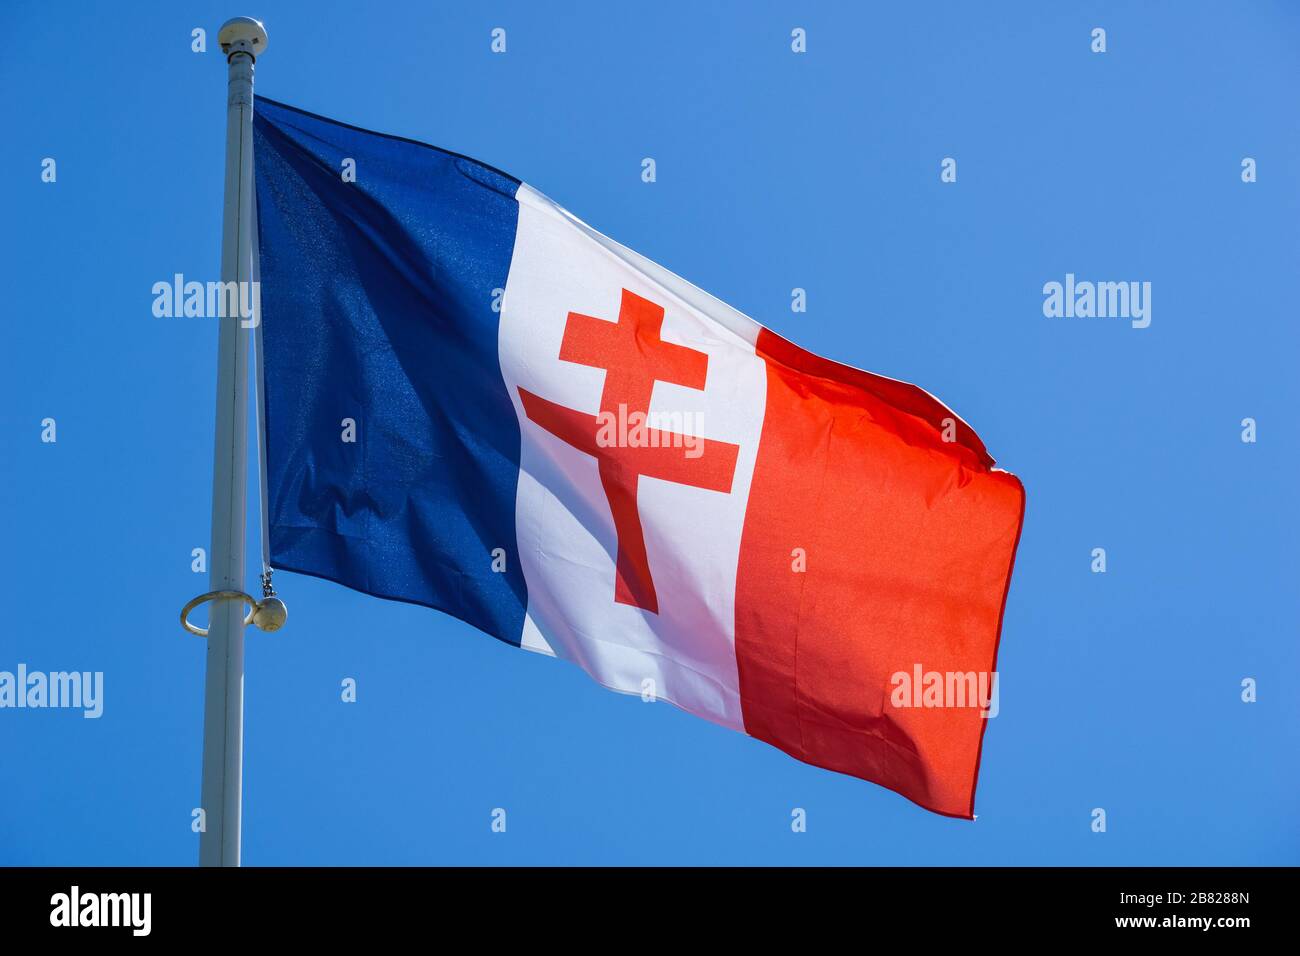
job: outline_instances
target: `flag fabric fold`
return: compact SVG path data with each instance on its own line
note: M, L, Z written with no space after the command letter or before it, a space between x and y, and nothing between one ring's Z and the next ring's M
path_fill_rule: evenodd
M573 661L608 688L657 698L772 744L801 760L878 783L937 813L971 818L1004 607L1023 516L1024 489L995 463L969 425L920 388L814 356L590 227L524 183L483 163L417 142L362 130L259 98L254 123L260 261L269 536L273 567L324 577L366 593L443 610L510 644Z

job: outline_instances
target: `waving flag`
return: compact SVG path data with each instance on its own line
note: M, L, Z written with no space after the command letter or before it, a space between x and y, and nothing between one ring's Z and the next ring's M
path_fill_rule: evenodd
M607 688L657 698L763 740L807 762L877 782L938 813L971 817L988 698L971 692L958 703L946 691L989 684L1023 511L1023 490L1014 476L998 470L973 430L920 388L813 356L658 266L598 233L532 188L484 164L416 142L358 129L259 99L254 124L260 256L270 550L274 567L323 577L370 594L439 608L508 643L575 662Z

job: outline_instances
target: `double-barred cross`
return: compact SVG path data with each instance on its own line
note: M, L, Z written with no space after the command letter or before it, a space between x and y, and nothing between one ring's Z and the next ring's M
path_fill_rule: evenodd
M617 536L615 602L658 613L658 598L650 571L637 498L639 479L643 476L730 494L739 447L730 443L678 434L647 427L638 442L598 442L602 419L549 401L522 388L518 389L527 417L550 433L597 460L600 479L609 504ZM624 288L617 323L573 312L568 313L559 359L606 370L600 405L601 416L647 416L656 380L703 391L709 361L706 353L661 340L664 308Z

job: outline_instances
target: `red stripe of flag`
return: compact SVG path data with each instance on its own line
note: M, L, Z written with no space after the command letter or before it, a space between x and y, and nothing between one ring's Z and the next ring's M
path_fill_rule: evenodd
M1002 615L1023 518L1024 490L1014 475L992 469L992 460L972 430L924 390L821 359L764 329L756 346L768 369L766 413L743 532L736 595L736 650L746 731L809 763L870 780L940 814L971 818L985 720L976 706L899 707L892 704L894 674L928 672L988 675L995 670ZM806 571L793 571L796 547L806 554Z

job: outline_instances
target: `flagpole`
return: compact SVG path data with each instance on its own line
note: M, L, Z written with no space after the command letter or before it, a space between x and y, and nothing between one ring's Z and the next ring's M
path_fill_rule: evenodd
M233 600L214 600L211 607L207 641L201 805L204 817L199 857L200 866L239 866L242 784L244 646L244 605ZM219 318L218 362L210 562L211 592L242 591L245 585L245 545L248 407L247 402L249 334L238 308L235 315ZM254 61L267 46L267 33L259 21L242 17L230 20L219 29L218 40L228 59L228 88L221 282L236 282L240 301L255 301L243 291L252 278L253 100Z

